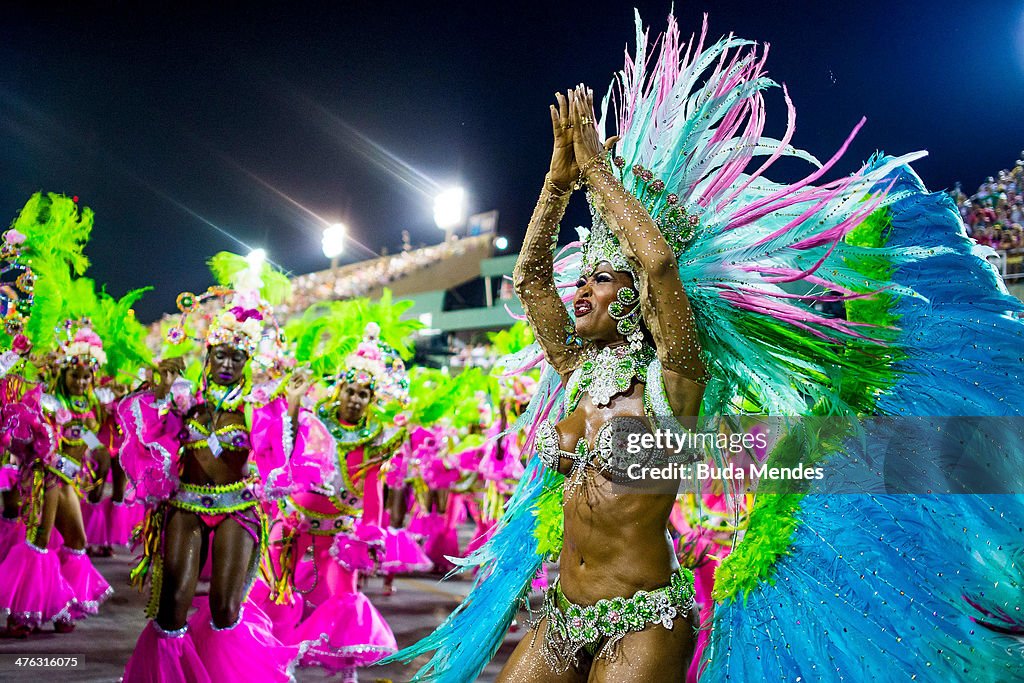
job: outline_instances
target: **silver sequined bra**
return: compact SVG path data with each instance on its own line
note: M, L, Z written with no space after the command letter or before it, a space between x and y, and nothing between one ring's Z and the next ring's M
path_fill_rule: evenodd
M571 489L581 485L588 470L592 470L615 482L628 482L636 470L630 470L631 465L638 465L642 468L663 465L667 459L663 449L641 448L638 436L651 432L645 419L637 417L615 417L604 423L598 430L594 447L590 448L585 439L579 438L575 451L566 451L561 449L557 430L553 422L546 420L539 424L535 441L538 455L545 467L557 471L562 457L572 461L571 471L566 475L566 490ZM635 444L630 448L631 440Z
M567 492L583 483L587 471L596 471L612 481L628 484L634 481L637 470L630 470L631 465L639 465L641 469L664 466L670 458L662 448L644 448L638 437L651 432L651 423L661 429L683 432L687 431L673 416L663 384L660 360L654 358L646 370L649 381L645 384L644 405L648 420L639 416L616 417L605 422L598 430L593 449L582 437L578 440L574 451L561 450L558 432L553 421L545 420L538 426L535 442L538 456L545 467L558 472L561 457L572 461L571 471L566 475L565 488ZM685 461L700 459L702 453L695 449L692 453L671 455L673 460L681 458Z

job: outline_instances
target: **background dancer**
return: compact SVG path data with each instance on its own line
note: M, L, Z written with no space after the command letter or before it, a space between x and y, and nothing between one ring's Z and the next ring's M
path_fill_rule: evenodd
M120 404L118 413L125 436L121 457L138 497L158 506L147 514L144 559L134 576L151 575L150 622L140 636L125 672L124 681L173 680L216 681L290 680L289 669L301 654L298 648L285 646L272 634L268 618L253 603L244 603L266 547L266 525L259 498L277 498L299 485L294 475L306 461L323 462L331 442L316 419L301 409L301 401L312 382L307 374L293 373L275 395L251 395L247 389L249 363L267 338L272 347L279 339L266 296L272 296L283 279L263 263L253 264L224 252L210 262L222 285L203 298L231 297L209 322L203 338L206 352L199 389L195 394L175 382L185 368L180 358L161 361L158 387L129 397ZM189 619L202 561L208 552L213 558L209 599L198 601L199 610ZM197 311L200 301L189 293L178 299L183 315L180 326L172 329L170 340L180 342L186 337L189 316ZM247 474L250 458L258 474Z

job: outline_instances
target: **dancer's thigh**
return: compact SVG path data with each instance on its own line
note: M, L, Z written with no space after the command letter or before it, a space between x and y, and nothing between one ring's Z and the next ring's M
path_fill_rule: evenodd
M68 485L61 485L59 489L59 495L55 525L63 538L65 546L77 550L85 549L86 540L80 502L77 493L73 487Z
M220 628L230 627L236 621L243 600L253 553L255 548L255 542L248 530L232 518L228 517L216 527L213 539L213 562L210 592L210 606L214 625Z
M696 640L695 629L697 616L695 608L689 615L675 619L672 629L667 629L659 624L649 626L644 630L628 634L619 642L615 657L611 659L600 658L595 660L589 676L590 683L683 683L693 655Z
M167 511L164 528L163 551L162 557L163 567L162 583L160 589L160 601L157 622L166 631L177 630L186 624L188 611L194 596L200 568L201 525L198 518L195 514L179 509L172 508Z
M525 634L506 663L497 679L497 683L583 683L588 680L586 670L572 667L564 673L558 673L551 668L544 655L544 637L547 627L547 618L541 620L537 628Z

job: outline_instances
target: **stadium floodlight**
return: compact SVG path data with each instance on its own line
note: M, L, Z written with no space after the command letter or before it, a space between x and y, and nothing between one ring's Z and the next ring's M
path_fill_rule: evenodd
M342 223L335 223L324 229L322 237L322 249L326 258L334 260L338 258L344 251L345 241L347 238L347 226Z
M442 192L436 196L434 204L434 219L438 228L448 231L463 225L466 219L466 191L461 187L452 187Z
M267 253L265 249L261 248L251 249L246 258L246 259L252 269L260 269L267 259Z

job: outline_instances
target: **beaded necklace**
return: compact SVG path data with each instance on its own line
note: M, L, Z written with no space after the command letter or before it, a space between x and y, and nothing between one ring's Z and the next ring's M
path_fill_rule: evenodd
M364 417L358 425L350 425L342 424L337 418L335 411L330 409L335 405L324 401L317 406L317 414L328 430L335 439L339 452L347 453L371 442L378 437L384 426L379 422L370 420Z
M634 349L629 345L624 344L612 347L608 346L590 352L577 371L571 376L566 389L566 402L569 412L574 410L583 394L588 393L596 406L606 406L612 398L629 390L635 379L642 383L646 383L647 368L656 355L654 350L649 344L644 344L638 349Z
M226 387L220 392L209 386L203 389L202 393L203 401L216 406L215 413L221 410L234 411L240 407L244 400L244 392L241 384L237 384L229 387Z

